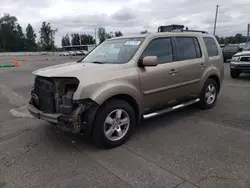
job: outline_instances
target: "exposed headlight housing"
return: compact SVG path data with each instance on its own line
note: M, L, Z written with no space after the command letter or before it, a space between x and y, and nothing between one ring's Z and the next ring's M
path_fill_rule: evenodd
M236 62L240 61L240 57L238 56L233 56L231 60L232 62Z

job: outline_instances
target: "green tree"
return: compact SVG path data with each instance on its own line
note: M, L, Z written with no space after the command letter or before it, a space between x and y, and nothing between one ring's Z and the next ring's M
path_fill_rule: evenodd
M42 51L43 49L42 43L39 41L37 43L37 51Z
M61 44L62 48L64 46L66 46L66 42L65 37L64 35L61 40Z
M94 36L83 34L81 35L80 36L80 41L81 45L94 44L95 44L95 39L92 37Z
M115 37L118 37L123 36L122 32L120 31L116 31L115 33Z
M28 52L29 51L36 51L37 49L36 39L36 35L33 28L31 24L28 24L26 28L26 35L25 39Z
M225 44L225 40L224 37L220 37L220 39L219 43L221 44Z
M236 34L234 38L235 38L237 44L238 43L242 43L247 41L247 37L243 36L243 35L239 33L237 34Z
M115 35L114 36L113 32L109 32L111 33L105 33L105 39L109 39L114 37Z
M39 32L40 34L40 42L43 50L50 51L48 50L53 50L55 47L54 40L54 36L57 31L58 31L57 29L53 30L51 27L50 23L43 22Z
M66 35L62 37L61 41L61 45L64 46L70 46L71 45L70 40L70 38L68 34L66 34Z
M2 50L3 51L17 51L18 49L18 45L16 45L20 42L15 40L17 40L17 21L18 21L16 17L14 16L10 16L10 14L3 14L5 15L1 18L0 19L0 38L1 44L0 42L0 47Z
M74 45L80 45L80 37L78 33L72 33L71 36L71 44Z
M68 47L69 46L71 45L70 38L68 34L66 34L65 37L65 43Z
M26 43L25 40L25 36L23 32L22 27L18 24L17 23L16 37L17 45L16 43L17 47L18 52L19 51L23 51L27 49Z
M97 31L99 40L101 44L104 40L105 42L106 37L106 33L105 28L101 27L97 29L99 30Z

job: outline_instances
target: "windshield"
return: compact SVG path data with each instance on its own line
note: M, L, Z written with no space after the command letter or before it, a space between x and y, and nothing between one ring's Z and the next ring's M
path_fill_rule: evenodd
M115 64L122 64L127 62L132 58L144 39L145 38L127 38L125 39L117 39L106 41L105 41L97 47L88 55L81 61L83 62L98 63L102 64L106 63Z
M226 46L225 48L224 46L224 51L238 51L238 47L236 46Z

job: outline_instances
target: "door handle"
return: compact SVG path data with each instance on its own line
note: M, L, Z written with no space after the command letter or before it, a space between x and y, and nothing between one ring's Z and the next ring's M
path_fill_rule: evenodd
M201 63L200 66L200 68L204 68L206 65L203 63Z
M177 69L171 69L169 72L169 74L175 74L179 72Z

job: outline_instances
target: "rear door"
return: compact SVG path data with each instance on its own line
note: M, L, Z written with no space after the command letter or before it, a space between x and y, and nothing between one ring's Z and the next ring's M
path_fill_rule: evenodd
M224 64L222 55L222 51L220 50L219 45L215 38L213 37L203 37L204 42L206 49L208 57L208 59L207 61L209 65L208 67L211 66L214 68L218 68L216 69L220 70L220 75L219 75L221 80L223 79L224 75Z
M178 63L176 67L178 71L178 84L179 82L178 95L177 93L178 100L186 100L197 97L199 95L200 89L199 83L205 69L206 65L205 57L202 53L202 52L200 44L200 40L198 37L182 36L177 36L179 37L174 37L174 47L176 51L176 60Z

